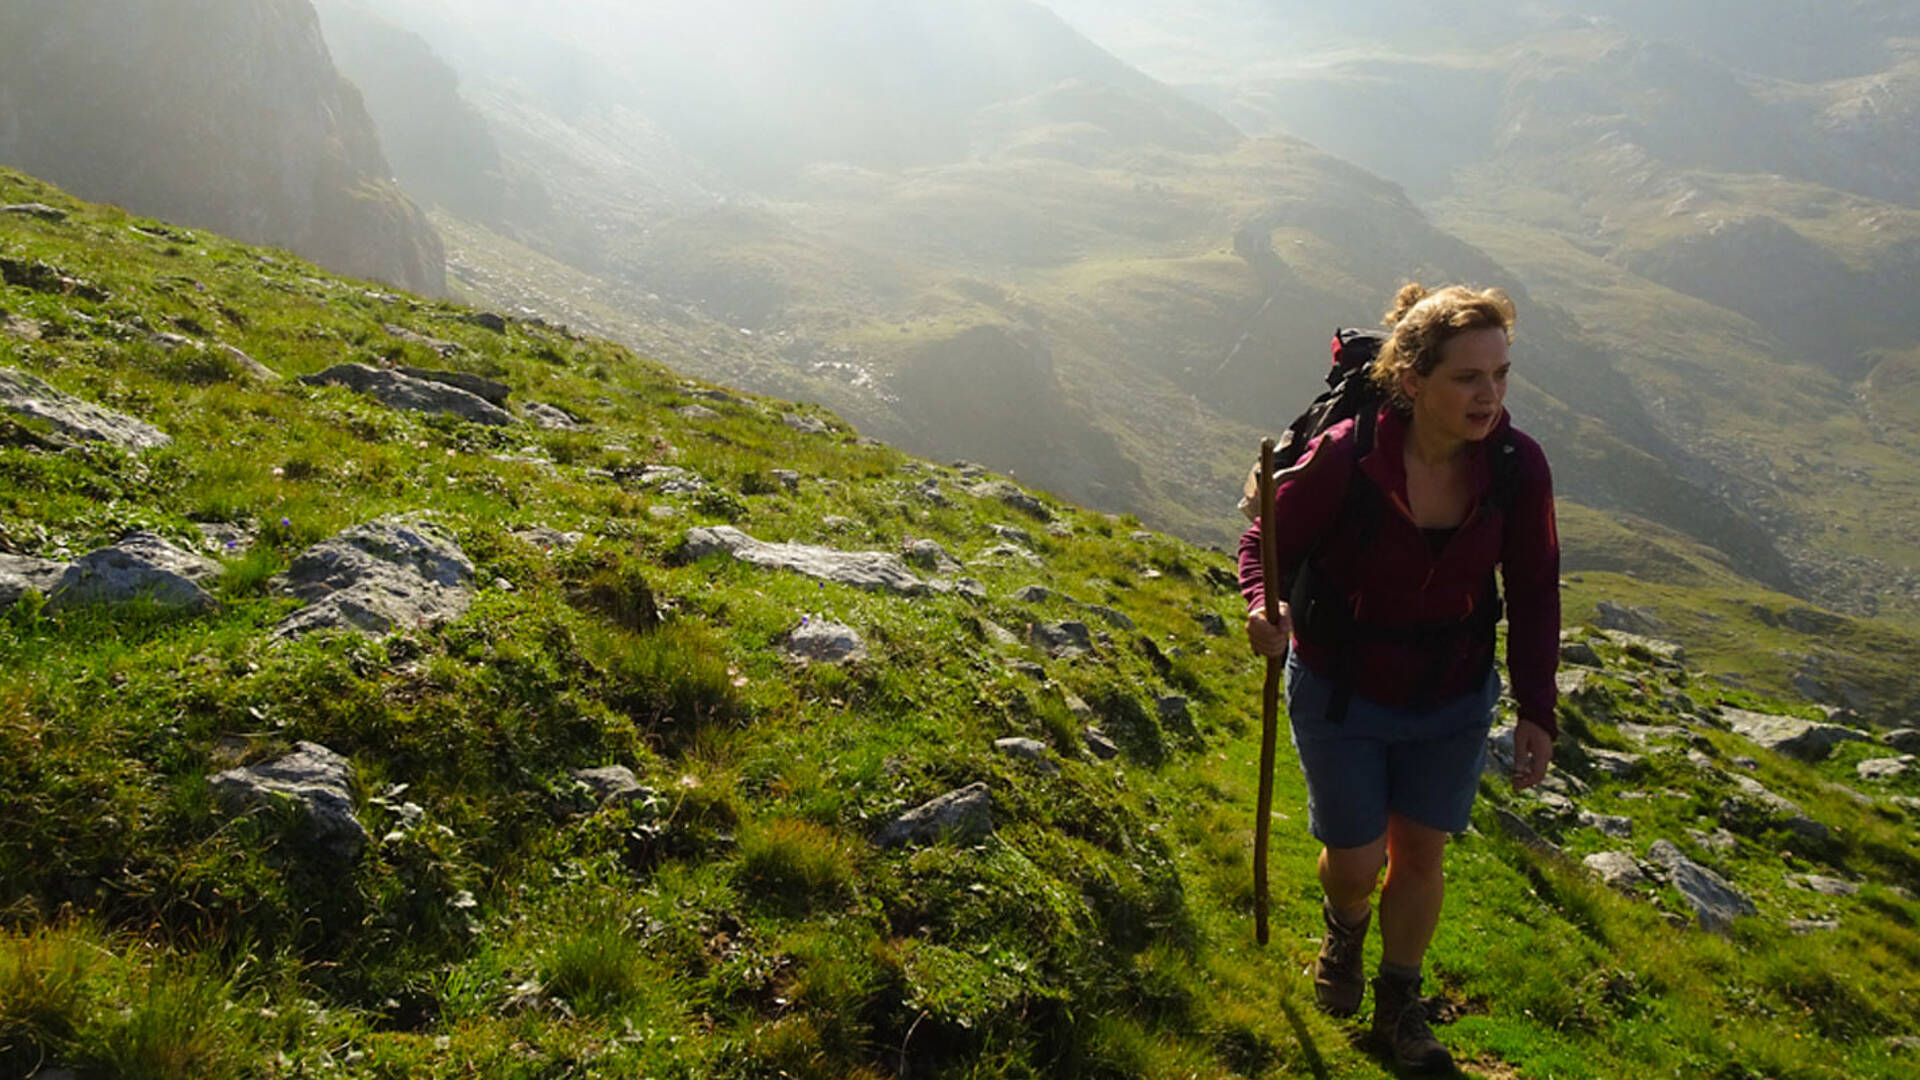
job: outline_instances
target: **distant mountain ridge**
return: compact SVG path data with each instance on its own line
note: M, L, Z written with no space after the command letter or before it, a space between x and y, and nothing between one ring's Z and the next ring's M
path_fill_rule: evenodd
M444 249L420 210L391 181L391 172L359 95L333 68L309 0L194 0L190 2L67 0L57 4L10 3L0 14L0 162L50 178L84 195L257 242L290 248L328 267L430 294L445 292Z

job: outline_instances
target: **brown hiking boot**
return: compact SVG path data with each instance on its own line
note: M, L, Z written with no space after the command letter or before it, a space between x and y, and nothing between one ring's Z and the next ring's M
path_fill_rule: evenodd
M1374 1039L1386 1050L1397 1067L1426 1072L1451 1071L1453 1064L1449 1051L1436 1038L1428 1024L1425 1007L1420 996L1421 979L1404 979L1382 974L1373 980L1375 999L1372 1030Z
M1371 916L1371 909L1356 926L1350 927L1339 921L1330 906L1323 899L1323 914L1327 933L1313 967L1313 980L1317 1005L1324 1012L1337 1017L1352 1016L1359 1008L1366 988L1362 952Z

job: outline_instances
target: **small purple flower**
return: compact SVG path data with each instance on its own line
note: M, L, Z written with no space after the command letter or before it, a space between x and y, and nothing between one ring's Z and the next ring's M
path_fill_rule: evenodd
M280 526L283 528L290 528L291 523L289 518L283 516L280 520Z

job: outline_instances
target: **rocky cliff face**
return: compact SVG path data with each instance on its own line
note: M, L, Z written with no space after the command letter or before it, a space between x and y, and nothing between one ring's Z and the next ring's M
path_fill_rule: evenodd
M74 0L57 5L11 5L0 13L0 161L60 183L87 197L293 251L335 270L435 294L445 291L444 252L420 210L398 191L360 96L334 69L309 0Z

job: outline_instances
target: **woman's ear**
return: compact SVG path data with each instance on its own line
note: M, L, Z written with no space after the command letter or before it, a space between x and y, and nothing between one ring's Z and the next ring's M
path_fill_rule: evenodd
M1417 398L1419 389L1424 380L1417 372L1409 368L1400 374L1400 391L1407 402L1414 402Z

